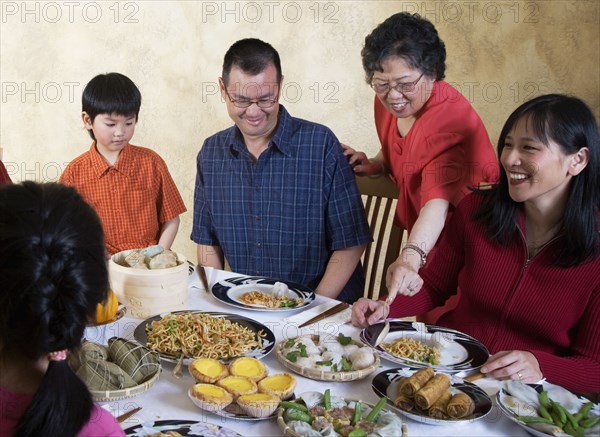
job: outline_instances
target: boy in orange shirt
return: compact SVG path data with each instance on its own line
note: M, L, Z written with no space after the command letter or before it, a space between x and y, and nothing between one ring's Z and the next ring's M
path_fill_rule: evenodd
M106 238L106 248L110 254L129 249L136 249L158 244L169 250L179 229L179 215L187 210L163 159L151 149L136 146L129 143L134 133L141 104L141 95L135 84L127 77L118 73L96 75L85 87L82 98L82 119L85 127L94 141L88 151L74 159L66 168L59 179L61 183L75 187L90 205L94 207L102 222Z

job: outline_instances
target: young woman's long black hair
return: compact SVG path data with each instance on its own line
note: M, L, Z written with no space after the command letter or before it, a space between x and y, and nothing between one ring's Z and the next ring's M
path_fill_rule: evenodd
M79 346L86 324L95 311L96 305L107 297L108 279L102 228L97 215L73 188L57 184L38 184L31 181L18 185L7 185L0 188L0 350L3 360L16 359L35 361L47 356L51 352L67 349L72 350ZM15 430L15 436L75 436L90 418L93 402L87 387L74 373L65 361L51 361L38 389Z
M563 153L570 156L584 147L588 148L589 162L583 171L571 179L569 198L565 209L561 231L564 235L564 243L555 261L555 265L565 267L577 265L592 257L598 256L599 246L598 211L600 204L600 137L597 123L591 110L583 101L575 97L556 94L550 94L535 98L519 106L509 117L500 134L497 150L500 159L505 143L506 137L518 120L526 118L533 130L533 134L543 143L548 145L551 140L559 145ZM513 236L516 229L516 215L519 204L513 201L509 194L508 179L505 171L500 165L500 179L497 188L487 196L482 208L475 214L475 218L482 221L486 226L489 237L502 244L507 243Z

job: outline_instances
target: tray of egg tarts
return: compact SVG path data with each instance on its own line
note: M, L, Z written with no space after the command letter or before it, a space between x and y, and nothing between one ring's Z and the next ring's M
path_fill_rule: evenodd
M227 365L218 360L209 358L201 358L193 360L188 367L190 373L197 382L188 390L188 395L194 404L204 410L224 417L242 420L262 420L277 416L275 412L281 400L290 398L293 394L296 383L295 377L288 373L281 373L269 375L267 367L258 359L251 357L239 357Z

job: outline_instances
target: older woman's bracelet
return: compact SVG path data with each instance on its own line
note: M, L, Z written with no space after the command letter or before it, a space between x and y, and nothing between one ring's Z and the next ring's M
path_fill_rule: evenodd
M401 249L401 253L408 249L411 249L415 251L420 257L420 266L421 268L425 266L427 259L427 255L425 251L415 244L411 243L408 243Z

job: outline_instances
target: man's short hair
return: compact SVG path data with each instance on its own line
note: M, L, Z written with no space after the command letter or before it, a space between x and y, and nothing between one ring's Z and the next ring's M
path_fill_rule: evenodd
M270 44L255 38L247 38L235 42L228 50L225 55L223 64L222 75L223 82L227 87L230 72L233 66L240 68L243 72L252 75L257 75L264 71L271 63L275 66L277 73L277 80L280 84L282 77L282 72L279 54Z

